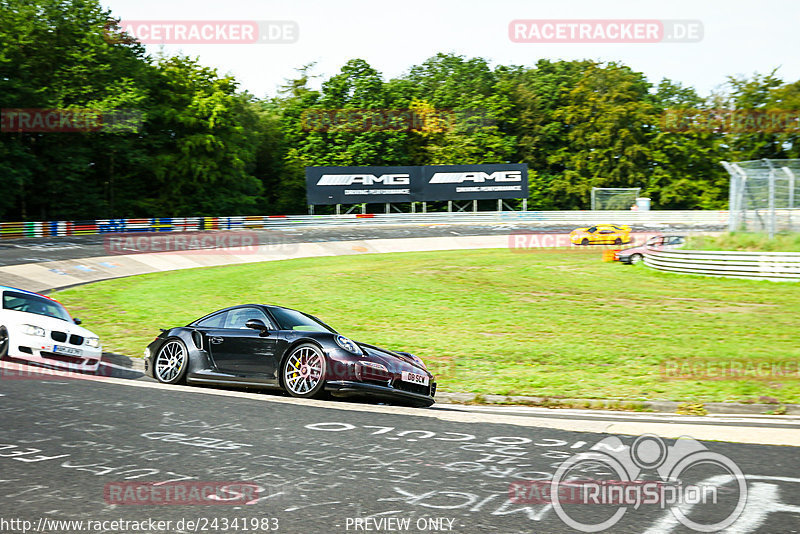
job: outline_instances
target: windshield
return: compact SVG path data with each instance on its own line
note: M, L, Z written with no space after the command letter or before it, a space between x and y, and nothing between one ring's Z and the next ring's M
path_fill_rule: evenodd
M3 295L3 309L25 312L60 319L66 321L70 321L71 317L63 306L57 302L40 296L16 292L6 291Z
M297 311L284 308L276 308L269 308L271 312L278 324L280 329L285 330L328 332L336 333L331 328L309 316Z

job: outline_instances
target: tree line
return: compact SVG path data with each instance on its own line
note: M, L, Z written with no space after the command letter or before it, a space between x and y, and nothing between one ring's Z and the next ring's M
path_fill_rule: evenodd
M0 107L4 109L0 146L0 220L59 220L125 217L305 213L305 165L425 165L432 164L527 163L530 168L529 209L588 209L591 187L641 187L656 209L715 209L727 207L728 176L719 161L800 157L797 116L800 105L800 81L786 83L774 72L727 78L717 91L703 97L693 88L667 78L652 84L643 74L617 62L539 60L533 66L493 65L485 59L439 53L396 78L388 79L362 59L348 60L337 74L317 81L312 64L300 67L275 96L257 97L241 89L236 80L185 56L149 55L141 44L120 31L119 21L95 0L0 0ZM77 115L94 113L103 127L58 131L19 127L19 110L71 110Z

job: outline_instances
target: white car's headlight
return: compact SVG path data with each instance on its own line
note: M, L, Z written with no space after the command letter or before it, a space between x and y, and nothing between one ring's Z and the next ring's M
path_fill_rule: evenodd
M39 336L44 337L45 335L45 330L42 328L34 325L25 324L21 325L21 329L24 334L35 336Z
M89 337L85 339L85 344L91 347L92 347L96 348L100 346L100 341L98 337Z
M338 345L345 350L346 350L355 354L361 354L363 353L360 347L353 341L341 335L337 335L335 338Z

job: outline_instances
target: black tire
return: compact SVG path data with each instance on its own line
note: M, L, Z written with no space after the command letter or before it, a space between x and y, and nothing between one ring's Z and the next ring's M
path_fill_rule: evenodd
M327 364L324 353L317 345L310 343L303 343L293 348L281 366L281 382L285 391L294 397L305 398L325 398L324 381Z
M159 382L167 384L181 384L185 382L185 378L188 365L188 351L185 344L179 338L170 338L161 345L156 356L153 361L153 375Z
M637 264L642 261L643 257L642 254L637 253L630 256L630 263L633 265Z
M615 245L620 245L622 244L622 240L620 238L616 238L614 242Z
M589 240L587 238L583 238L581 242L581 245L585 246L589 245Z
M7 330L3 325L0 329L0 360L5 359L8 357L9 346L10 344Z

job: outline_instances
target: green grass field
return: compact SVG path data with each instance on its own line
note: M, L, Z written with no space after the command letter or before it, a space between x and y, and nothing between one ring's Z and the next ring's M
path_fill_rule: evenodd
M773 239L769 239L767 234L736 232L732 233L726 233L716 236L690 236L686 248L701 250L746 251L753 252L763 251L768 252L800 252L800 233L777 234Z
M58 292L55 296L102 338L105 350L138 357L162 327L182 325L213 310L240 303L272 303L300 309L318 316L349 337L420 355L438 377L441 390L489 394L592 398L757 402L761 396L785 403L800 401L800 376L727 380L667 380L662 369L681 358L724 364L731 361L771 364L800 361L798 322L800 288L797 284L694 277L655 272L647 267L602 263L600 248L517 253L507 250L480 250L314 258L169 272L107 281Z

